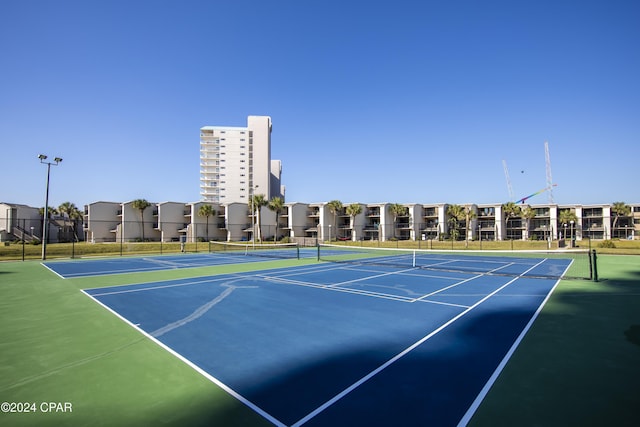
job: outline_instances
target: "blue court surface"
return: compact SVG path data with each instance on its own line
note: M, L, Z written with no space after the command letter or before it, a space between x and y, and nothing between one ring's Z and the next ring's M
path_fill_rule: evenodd
M414 268L401 269L388 267L319 263L305 266L84 290L86 294L152 339L277 426L428 426L454 426L466 423L538 313L557 281L548 279L430 271ZM531 261L531 265L522 265L522 274L532 268L539 268L543 260Z
M296 254L289 251L284 251L280 254L273 251L264 251L263 253L253 254L249 256L241 252L220 252L187 254L140 257L128 257L61 261L45 262L44 266L63 278L68 278L118 274L189 268L253 262L271 261L294 256ZM315 258L317 253L312 247L305 249L300 249L300 257Z

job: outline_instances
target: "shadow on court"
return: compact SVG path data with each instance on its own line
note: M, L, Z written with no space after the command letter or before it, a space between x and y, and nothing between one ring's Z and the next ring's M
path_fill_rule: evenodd
M619 273L603 262L603 271L610 279L600 282L562 282L546 305L544 310L477 412L469 425L473 427L504 425L563 427L568 425L593 426L613 425L620 426L637 426L640 421L637 410L640 405L638 386L640 379L639 317L640 297L640 267Z
M440 426L456 426L531 317L531 310L504 310L486 314L465 316L349 392L303 424L310 426L388 426L392 425L415 426L435 425ZM293 425L325 403L387 362L389 351L382 345L333 355L306 365L292 366L288 373L267 384L257 384L249 390L237 390L246 398L285 424Z

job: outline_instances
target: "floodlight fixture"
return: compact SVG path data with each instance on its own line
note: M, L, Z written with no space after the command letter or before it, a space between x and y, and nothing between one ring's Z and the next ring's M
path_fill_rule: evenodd
M46 260L46 247L48 235L49 222L48 207L49 191L50 169L51 165L55 166L62 161L62 157L54 157L54 162L56 163L44 161L49 157L43 154L39 154L38 157L40 159L40 163L47 165L46 193L45 200L45 205L43 213L43 219L42 242L42 260Z

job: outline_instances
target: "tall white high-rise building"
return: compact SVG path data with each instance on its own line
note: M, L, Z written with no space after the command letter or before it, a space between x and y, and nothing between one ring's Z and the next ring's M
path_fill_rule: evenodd
M284 188L281 184L281 164L279 160L271 160L271 135L272 127L271 118L267 116L248 116L247 127L204 126L200 130L200 193L203 201L214 203L230 203L235 202L248 203L252 194L263 194L267 200L277 196L284 198Z

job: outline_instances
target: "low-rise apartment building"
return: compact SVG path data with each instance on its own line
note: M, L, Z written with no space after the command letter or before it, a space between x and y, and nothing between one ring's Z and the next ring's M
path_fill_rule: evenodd
M311 238L321 241L342 240L436 240L449 239L453 233L452 227L457 226L457 238L475 240L554 240L566 238L583 239L627 239L640 238L640 204L633 204L629 215L615 216L610 205L523 205L520 214L506 216L502 204L469 204L461 206L470 213L453 223L449 210L450 204L407 204L405 213L394 216L390 210L391 203L360 204L361 212L353 217L348 214L345 206L333 213L329 203L286 203L280 213L263 206L258 215L252 215L250 206L243 203L224 204L200 202L193 203L165 202L152 205L144 215L144 240L181 241L211 240L226 241L252 240L254 234L260 239ZM85 229L88 239L93 242L139 240L143 238L140 212L133 209L130 202L119 204L107 202L97 202L86 206ZM212 206L214 213L207 218L199 213L200 208L208 204ZM577 220L561 223L562 211L570 211Z
M503 204L461 204L464 214L453 222L449 204L406 204L404 212L393 214L390 203L359 204L361 212L351 216L347 212L348 203L334 213L329 202L315 203L285 203L280 212L274 212L264 205L255 216L247 203L169 202L153 203L142 212L130 201L122 203L99 201L84 206L83 230L74 231L68 220L61 218L51 221L51 242L65 241L67 234L76 234L74 238L94 243L148 241L246 241L254 238L266 240L297 239L313 239L306 241L365 240L440 240L452 238L489 241L496 240L619 239L640 239L640 204L629 204L629 214L617 212L613 205L519 205L520 211L508 216ZM39 209L21 205L2 203L0 207L0 237L3 241L37 239L42 233L42 219ZM209 215L204 215L200 208L210 205Z

